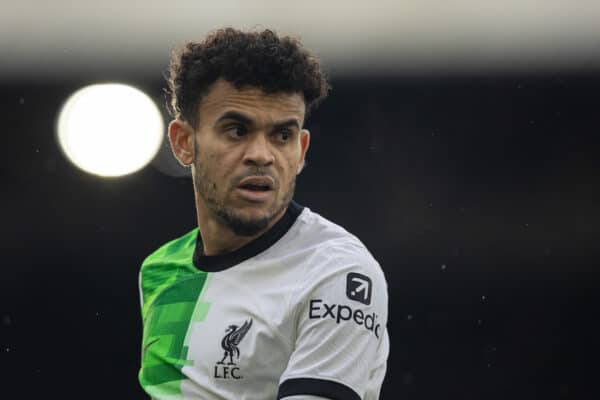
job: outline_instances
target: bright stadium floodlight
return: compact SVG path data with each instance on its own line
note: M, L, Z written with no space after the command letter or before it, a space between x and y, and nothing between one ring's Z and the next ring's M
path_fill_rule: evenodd
M122 84L111 83L93 85L82 88L69 97L61 109L57 124L57 132L59 145L66 156L72 163L86 172L105 177L117 177L135 172L147 165L154 157L161 146L164 127L162 117L155 103L143 92L133 87Z

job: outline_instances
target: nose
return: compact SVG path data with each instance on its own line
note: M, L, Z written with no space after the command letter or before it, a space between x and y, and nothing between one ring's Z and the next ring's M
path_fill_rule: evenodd
M244 157L244 163L254 166L266 166L270 165L275 161L269 141L265 134L257 133L248 141Z

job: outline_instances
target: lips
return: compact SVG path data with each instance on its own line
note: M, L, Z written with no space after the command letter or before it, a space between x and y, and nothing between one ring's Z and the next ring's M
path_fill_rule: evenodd
M242 179L238 186L238 194L245 200L252 203L261 203L267 201L272 195L274 186L274 182L272 178L268 176L253 176Z
M250 176L252 177L247 177L242 180L238 186L239 188L252 191L265 192L269 191L273 189L274 183L272 178L268 176Z

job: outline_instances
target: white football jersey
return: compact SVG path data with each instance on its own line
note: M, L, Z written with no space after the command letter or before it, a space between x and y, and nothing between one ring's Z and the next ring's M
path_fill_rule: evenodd
M245 400L285 399L294 396L314 396L330 399L377 399L385 373L389 347L386 325L388 316L388 299L386 281L379 265L360 241L342 228L317 214L292 202L283 217L268 232L236 251L218 256L203 256L201 237L197 229L161 247L144 261L139 275L144 327L142 361L139 377L142 387L153 399L220 399Z

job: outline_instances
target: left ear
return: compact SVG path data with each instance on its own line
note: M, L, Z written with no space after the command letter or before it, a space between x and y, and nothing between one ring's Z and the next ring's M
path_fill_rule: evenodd
M305 165L305 160L306 154L310 144L310 132L306 129L301 129L300 134L301 156L297 172L297 176L302 171Z

